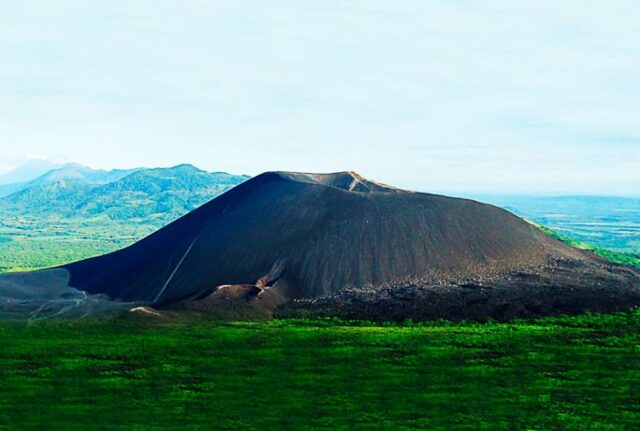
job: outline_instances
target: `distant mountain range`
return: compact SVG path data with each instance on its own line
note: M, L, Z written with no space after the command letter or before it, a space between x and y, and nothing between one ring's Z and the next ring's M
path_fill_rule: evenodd
M61 167L63 165L46 160L37 159L35 160L30 160L10 171L4 174L0 174L0 186L5 185L13 185L21 183L25 183L38 177L46 173L47 172Z
M99 216L106 216L112 220L148 217L158 214L167 219L179 216L205 203L226 190L245 181L247 176L229 174L222 172L207 172L190 165L180 165L169 168L140 168L125 170L95 170L79 164L66 164L47 171L32 179L26 177L27 169L17 169L9 178L21 178L20 182L0 185L0 211L6 214L89 218ZM38 166L46 165L39 162Z

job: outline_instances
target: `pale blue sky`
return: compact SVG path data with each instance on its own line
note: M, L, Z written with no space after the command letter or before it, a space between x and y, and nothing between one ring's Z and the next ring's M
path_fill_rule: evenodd
M426 191L451 192L631 193L640 188L640 1L398 0L331 1L161 0L0 0L0 172L31 156L78 162L101 168L172 165L186 161L207 169L252 174L275 169L309 171L356 170L367 176L396 185Z

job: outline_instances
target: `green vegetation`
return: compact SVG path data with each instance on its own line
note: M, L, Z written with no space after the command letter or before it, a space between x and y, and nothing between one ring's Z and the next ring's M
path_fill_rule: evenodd
M78 170L77 176L70 179L59 179L60 171L54 171L30 183L24 189L0 199L0 272L37 269L59 265L113 251L131 244L212 199L223 192L247 179L243 176L206 172L189 165L183 165L170 168L103 172L74 167L66 168ZM99 181L114 180L107 183L88 182L87 176Z
M189 165L182 165L171 168L143 169L131 172L127 171L113 171L108 173L88 170L91 175L100 174L98 179L110 182L92 182L83 177L59 178L59 171L53 171L49 174L52 178L42 177L32 182L25 188L8 196L0 198L0 212L3 218L33 216L45 219L53 217L64 218L88 218L105 216L113 220L127 220L160 216L175 218L205 203L226 190L245 181L248 177L219 173L210 173ZM109 178L102 178L106 174Z
M131 220L126 223L112 220L104 216L86 219L54 217L43 219L25 216L17 218L0 218L0 272L39 269L62 264L110 252L126 246L147 235L163 225L165 219L151 218L147 220Z
M529 322L474 324L435 323L379 326L362 322L314 321L283 321L231 323L145 318L68 321L47 320L27 325L15 322L0 323L0 429L102 430L107 429L157 430L166 429L197 430L311 429L342 430L411 429L448 430L609 430L636 429L640 419L640 312L616 315L551 318Z
M640 255L633 253L618 252L605 249L581 242L561 234L552 229L533 223L539 228L546 233L555 238L573 247L589 251L607 259L611 262L640 268Z

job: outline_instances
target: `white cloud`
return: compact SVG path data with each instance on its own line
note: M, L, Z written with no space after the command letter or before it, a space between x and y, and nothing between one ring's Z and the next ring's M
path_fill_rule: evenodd
M416 188L552 190L560 183L577 189L606 181L640 180L637 165L640 148L640 75L634 72L640 69L640 4L631 1L579 2L493 0L485 2L418 1L316 2L283 1L277 6L259 1L122 1L100 2L26 0L0 3L0 155L16 158L26 151L51 157L61 152L70 159L98 167L156 165L192 162L207 168L252 173L274 168L313 171L355 169L382 180Z

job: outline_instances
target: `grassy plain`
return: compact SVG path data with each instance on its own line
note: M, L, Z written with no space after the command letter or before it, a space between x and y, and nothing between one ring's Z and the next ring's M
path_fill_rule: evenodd
M479 200L500 206L522 217L553 229L559 233L584 243L592 244L600 248L620 252L640 254L640 197L593 196L499 196L474 196Z
M178 320L157 318L84 320L78 321L50 320L33 323L4 322L0 324L0 429L121 430L253 430L257 429L324 430L633 430L640 421L640 312L625 314L555 318L526 322L475 324L442 322L381 326L360 322L320 321L216 322L185 318Z
M0 220L0 272L41 269L103 254L120 249L131 244L158 229L171 220L151 218L147 219L133 219L125 221L112 220L107 217L96 217L87 219L50 217L14 217L2 216Z
M640 254L634 253L613 251L582 242L561 234L556 231L545 226L537 225L543 231L553 237L573 247L592 252L607 259L612 262L624 265L640 268Z

